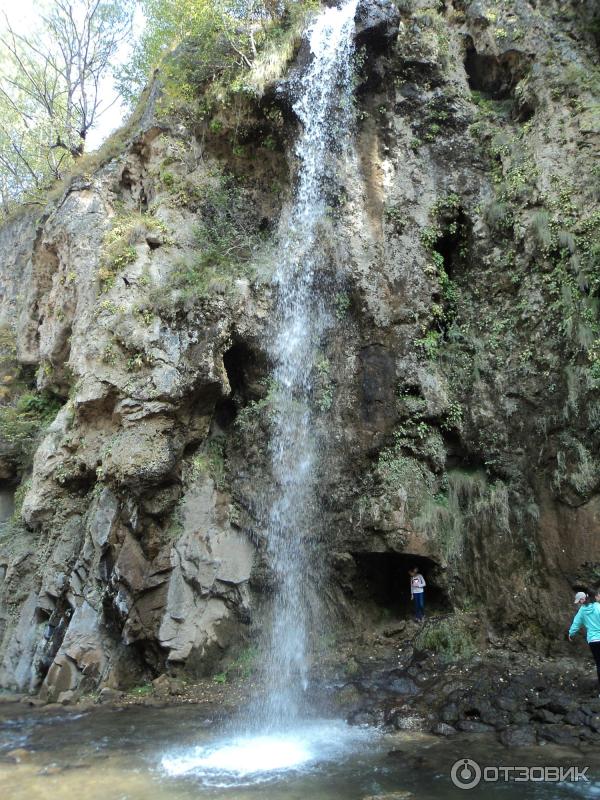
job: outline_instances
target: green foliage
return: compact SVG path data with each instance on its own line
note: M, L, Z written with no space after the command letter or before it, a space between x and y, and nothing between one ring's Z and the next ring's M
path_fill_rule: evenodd
M434 538L445 559L450 562L462 558L464 543L469 536L482 530L493 530L499 535L509 535L511 531L508 486L502 481L489 482L484 470L470 470L452 469L447 473L445 490L436 494L429 493L420 505L415 521L417 527Z
M454 401L450 403L446 412L445 418L441 424L442 429L447 431L461 429L463 411L460 403Z
M131 0L78 0L75 11L71 3L56 0L22 33L15 31L5 16L1 37L2 57L0 64L0 197L3 214L10 213L16 202L41 202L47 188L54 180L62 178L84 152L87 136L104 110L98 88L106 79L114 56L124 38L129 35L133 6Z
M0 327L0 440L12 455L19 467L24 470L28 465L39 433L53 420L61 405L61 401L49 391L37 392L31 388L30 380L17 360L15 333L9 327Z
M442 333L438 330L430 330L425 333L423 337L415 341L415 345L421 349L429 361L433 361L437 358L442 340Z
M225 484L227 469L226 461L224 453L225 447L225 440L222 438L214 438L207 442L202 452L195 455L192 461L192 465L191 476L192 480L201 475L208 474L212 479L215 485L219 489L223 489Z
M15 523L20 522L21 514L25 497L31 485L30 479L22 481L17 488L14 495L14 509L11 522Z
M136 260L137 254L135 244L143 240L146 235L151 232L161 236L164 244L171 244L165 225L159 220L149 214L131 212L127 213L120 213L113 218L110 229L105 233L98 275L104 289L109 288L117 275Z
M253 646L249 646L242 650L234 661L230 664L226 670L228 676L235 675L247 680L255 671L259 656L259 651L257 647Z
M338 292L334 298L335 316L340 321L345 318L349 310L351 303L350 295L346 292Z
M448 27L444 18L438 9L434 8L432 3L430 8L419 10L414 12L414 17L423 28L420 35L422 43L426 46L436 51L440 59L444 62L448 56L449 46ZM442 8L440 4L439 9Z
M550 216L544 208L535 212L532 218L531 225L532 233L537 244L542 250L547 250L552 243L552 233L550 227Z
M429 252L430 264L426 269L429 274L437 277L441 302L431 304L431 315L433 327L423 326L423 336L415 342L429 360L435 360L438 356L447 327L454 317L456 304L458 297L458 290L455 282L451 280L447 272L444 256L437 248L444 239L455 242L459 258L464 256L465 248L458 246L465 234L459 221L460 198L455 192L437 199L430 212L431 224L422 229L420 237L423 247Z
M228 288L235 279L247 273L247 266L262 239L244 194L236 180L231 175L217 175L214 183L206 187L200 209L200 218L195 230L196 253L193 257L181 262L172 274L172 286L180 291L184 297L199 297L206 296L217 287Z
M54 419L61 406L61 401L49 392L26 392L16 396L9 404L0 405L0 440L9 445L21 467L25 467L30 458L39 433Z
M491 202L487 207L485 211L485 218L487 223L493 231L504 232L508 232L512 230L513 222L513 216L509 205L504 202L496 200Z
M269 24L263 26L262 37L257 44L257 51L250 68L241 72L232 84L233 90L262 97L267 87L283 76L299 45L302 32L306 26L308 14L319 6L316 0L289 0L281 5L282 12L272 19Z
M252 401L242 408L235 420L235 425L238 430L244 432L250 431L258 426L261 421L263 414L270 415L272 408L272 401L273 399L272 392L276 391L276 387L273 387L265 398L256 401Z
M469 659L475 654L477 650L474 636L469 626L469 618L461 612L454 612L451 616L440 619L433 618L426 620L415 638L414 643L416 648L436 653L445 662L451 662Z
M128 694L135 697L145 697L151 695L153 692L153 687L151 683L147 683L134 687L129 690Z
M334 388L330 376L330 363L327 357L323 356L317 362L315 367L317 375L317 405L321 411L329 411L333 404Z
M203 91L205 109L214 99L221 101L230 90L261 95L267 82L279 77L291 57L299 36L299 16L308 8L313 7L315 3L296 0L259 2L255 0L141 0L146 23L144 31L135 48L131 61L118 71L117 81L122 94L131 101L136 99L154 68L160 67L165 88L164 96L167 111L175 111L177 107L197 101ZM207 93L208 86L212 86L212 99Z
M248 679L255 672L259 654L258 648L254 646L248 646L239 652L238 656L221 672L213 675L213 682L220 684L225 684L235 678Z

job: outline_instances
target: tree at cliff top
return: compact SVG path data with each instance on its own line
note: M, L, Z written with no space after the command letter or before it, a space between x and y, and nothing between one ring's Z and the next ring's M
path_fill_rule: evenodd
M38 190L63 175L68 166L84 152L87 135L103 112L107 110L102 97L101 85L111 66L111 62L120 44L130 32L133 8L132 0L52 0L42 18L40 30L25 34L18 32L6 18L0 38L3 52L0 63L0 193L3 211L7 212L13 202L34 199Z
M316 4L311 0L141 0L146 26L136 45L130 62L118 70L116 78L120 93L132 104L137 100L153 69L160 66L163 74L163 80L170 83L170 92L183 99L195 90L218 78L231 80L245 70L250 69L261 47L279 24L294 16L295 12ZM175 52L177 58L165 58Z

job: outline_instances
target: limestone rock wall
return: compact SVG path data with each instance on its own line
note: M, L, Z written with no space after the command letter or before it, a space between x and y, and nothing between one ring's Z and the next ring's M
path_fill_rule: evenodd
M364 564L375 564L399 583L410 560L420 559L446 605L479 604L495 626L558 631L555 607L568 600L570 589L600 578L598 436L600 334L597 305L600 224L594 155L599 145L597 43L572 4L453 2L365 2L357 15L357 146L342 162L340 185L332 188L332 229L323 237L331 268L321 277L337 323L315 367L317 423L326 432L321 474L322 550L332 572L325 594L335 624L367 620L371 595ZM242 141L225 106L207 121L158 114L151 101L125 152L94 173L74 181L40 213L26 212L0 229L0 310L31 392L59 399L61 407L37 445L31 468L6 456L6 486L19 485L17 513L0 538L0 685L37 690L54 699L63 691L129 685L169 668L208 674L258 632L272 577L264 557L264 518L269 496L269 366L264 344L272 300L273 232L293 185L295 123L288 107L294 71L302 68L303 49L289 76L255 101L244 100Z

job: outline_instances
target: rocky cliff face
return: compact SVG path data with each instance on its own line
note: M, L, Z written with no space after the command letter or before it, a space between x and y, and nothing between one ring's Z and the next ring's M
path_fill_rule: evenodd
M326 432L321 475L322 551L332 577L325 591L335 625L367 624L374 611L391 603L413 560L426 568L434 600L447 609L479 606L497 629L524 626L532 638L559 629L558 609L572 588L600 578L599 380L600 186L594 159L599 140L597 49L592 7L555 2L363 2L357 16L357 141L331 199L332 227L344 235L322 234L330 268L321 278L334 298L336 324L315 367L320 424ZM0 277L4 387L2 473L5 491L16 491L16 512L4 523L0 556L0 684L58 696L64 690L133 684L170 668L208 675L258 633L272 578L264 554L264 511L269 493L269 365L264 342L272 303L272 232L293 186L295 121L289 110L295 77L309 56L301 45L295 63L258 98L223 107L203 121L165 112L155 89L124 150L92 173L73 180L41 210L25 211L0 229Z

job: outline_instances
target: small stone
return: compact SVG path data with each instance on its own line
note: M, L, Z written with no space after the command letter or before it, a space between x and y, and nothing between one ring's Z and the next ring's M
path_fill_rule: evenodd
M518 711L511 714L510 718L513 725L522 726L529 724L529 717L527 713L523 711Z
M77 693L73 690L67 690L60 693L57 698L57 703L61 705L68 705L76 701L77 697Z
M600 732L600 715L595 715L588 718L587 724L592 730L596 732Z
M22 701L23 695L19 694L6 692L0 694L0 704L5 704L16 703Z
M577 709L573 709L566 714L564 718L565 723L575 726L580 726L586 724L586 718L583 712Z
M31 757L31 751L29 751L24 748L17 748L7 752L5 756L6 758L15 763L20 763L27 760Z
M445 737L453 735L457 733L456 729L452 726L444 722L437 722L432 729L432 733L436 735Z
M461 720L457 723L457 727L460 731L470 733L486 733L495 731L493 727L484 723L472 720Z
M530 726L510 726L500 733L499 738L501 743L508 747L522 747L534 745L536 741L535 729Z
M31 697L26 700L28 705L35 708L39 708L46 705L46 701L38 697Z
M549 724L554 724L559 723L562 719L562 717L558 715L553 713L546 708L540 708L535 711L532 715L533 720Z
M495 700L495 704L499 709L510 712L517 712L519 705L516 699L511 697L501 696Z
M397 636L403 633L406 629L406 622L400 622L388 627L383 630L383 636L387 638L392 638Z
M44 767L38 771L38 775L46 776L50 776L62 773L64 771L64 767L54 763L53 763Z
M122 699L123 695L122 692L110 687L103 687L98 694L97 703L107 703Z
M395 694L404 695L414 695L420 691L414 681L408 678L394 678L388 685L386 688Z
M402 791L379 795L372 795L364 797L363 800L409 800L416 796L411 792L406 790L400 790Z
M450 703L444 707L441 714L441 719L446 723L454 723L458 720L459 716L459 711L458 707L456 703Z
M543 725L538 728L538 734L541 739L560 745L567 746L575 746L579 744L579 730L568 725L552 724L547 725Z

